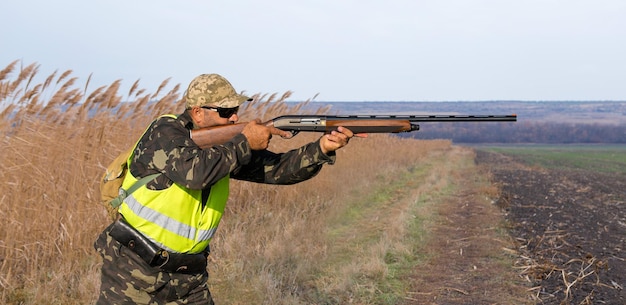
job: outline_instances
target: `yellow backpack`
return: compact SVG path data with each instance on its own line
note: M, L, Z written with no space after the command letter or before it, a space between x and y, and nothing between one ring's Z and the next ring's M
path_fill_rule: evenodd
M119 190L125 177L127 169L127 162L134 148L132 147L120 153L107 167L100 181L100 194L102 203L109 206L111 201L119 196Z
M107 211L112 220L117 219L117 209L125 198L137 189L161 174L159 173L149 175L140 179L127 190L125 190L121 187L128 170L127 162L134 149L134 146L129 149L124 151L117 156L107 168L100 182L100 195L102 204L106 207Z

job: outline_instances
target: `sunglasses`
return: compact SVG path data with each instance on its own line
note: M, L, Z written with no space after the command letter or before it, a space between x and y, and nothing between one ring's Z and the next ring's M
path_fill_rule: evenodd
M229 108L214 107L206 106L201 106L201 108L210 110L218 113L221 118L229 118L233 115L238 113L239 107Z

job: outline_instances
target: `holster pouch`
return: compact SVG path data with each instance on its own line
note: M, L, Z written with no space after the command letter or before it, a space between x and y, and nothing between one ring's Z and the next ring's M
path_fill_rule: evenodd
M147 263L151 266L156 266L158 257L161 253L162 249L154 244L143 235L123 220L119 218L113 225L109 234L117 241L137 254Z
M209 253L208 246L206 251L196 254L189 254L169 252L157 246L143 235L122 219L118 219L113 225L109 233L113 238L132 251L141 257L146 263L152 267L157 267L163 271L174 273L198 273L206 271L207 263L207 257Z

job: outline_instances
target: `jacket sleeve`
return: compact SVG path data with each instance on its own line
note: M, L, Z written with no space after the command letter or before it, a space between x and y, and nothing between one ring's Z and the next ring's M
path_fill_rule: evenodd
M162 176L147 184L148 188L157 190L166 188L176 183L190 189L206 189L235 169L249 163L252 156L248 143L243 135L236 136L229 142L206 149L202 149L195 144L190 136L190 130L181 124L178 120L170 118L162 118L155 121L140 140L135 150L135 155L130 169L134 176L141 177L154 173L161 172Z
M231 173L231 178L248 181L271 184L282 184L284 185L293 184L307 180L318 174L324 164L334 164L336 157L335 153L325 154L321 151L319 140L293 150L283 153L274 153L268 150L256 151L252 151L251 161L247 164L239 167Z

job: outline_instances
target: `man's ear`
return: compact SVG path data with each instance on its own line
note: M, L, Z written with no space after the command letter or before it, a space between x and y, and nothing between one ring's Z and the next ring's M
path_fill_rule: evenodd
M188 110L193 121L196 124L203 121L204 120L204 116L205 114L201 107L193 106L192 108L188 109Z

